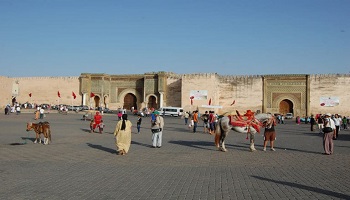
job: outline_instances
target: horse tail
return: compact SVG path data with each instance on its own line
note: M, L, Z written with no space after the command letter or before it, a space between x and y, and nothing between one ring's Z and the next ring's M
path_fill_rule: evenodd
M215 143L216 147L219 147L221 137L222 133L221 124L221 119L219 119L218 122L220 125L220 130L217 129L219 128L215 128Z

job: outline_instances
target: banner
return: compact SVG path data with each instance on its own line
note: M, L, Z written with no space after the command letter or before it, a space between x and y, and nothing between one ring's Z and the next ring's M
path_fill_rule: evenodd
M320 106L329 107L331 107L338 106L340 102L339 99L339 97L320 97Z
M195 97L192 99L197 100L206 100L208 95L208 91L206 90L191 90L190 93L190 97L194 96L192 97Z

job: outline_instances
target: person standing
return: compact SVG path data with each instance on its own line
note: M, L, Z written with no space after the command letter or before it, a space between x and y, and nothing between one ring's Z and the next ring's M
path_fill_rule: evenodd
M114 133L114 137L115 135L117 149L118 155L125 155L129 151L131 143L131 130L132 124L127 118L127 114L123 114L122 116L122 120L119 120L117 124Z
M313 115L311 115L310 121L311 127L311 131L314 131L314 127L316 123L316 121Z
M270 149L271 151L275 151L274 146L274 142L276 138L276 132L275 130L276 122L275 118L271 118L264 124L265 128L264 137L264 142L263 151L266 151L267 142L270 141Z
M334 140L337 140L338 139L338 135L340 130L340 126L342 122L340 121L342 121L338 114L335 114L333 121L334 121L335 127L335 131Z
M184 117L185 125L187 125L188 124L189 114L190 113L186 112L184 113Z
M142 121L141 114L138 114L137 125L138 134L140 134L141 123Z
M196 133L196 131L198 124L198 111L196 111L198 110L194 111L193 116L193 133Z
M45 112L43 108L44 107L40 107L39 111L40 113L40 119L43 119L44 117L44 112Z
M319 132L319 134L323 132L324 124L323 116L321 115L319 115L317 119L318 126Z
M334 121L330 118L332 114L328 113L326 115L325 113L324 124L324 128L323 130L324 134L323 141L324 151L326 151L322 154L329 155L333 154L334 146L333 142L333 138L335 134L335 125Z
M342 119L342 123L344 131L346 128L347 130L347 118L344 116Z
M210 132L209 131L209 116L208 111L205 111L205 115L204 113L201 117L202 121L203 119L204 127L204 133Z
M162 134L164 125L164 121L163 117L159 116L159 112L157 111L155 111L153 112L154 116L154 120L151 120L152 124L151 126L151 130L153 134L152 135L152 147L155 148L161 148L162 144Z

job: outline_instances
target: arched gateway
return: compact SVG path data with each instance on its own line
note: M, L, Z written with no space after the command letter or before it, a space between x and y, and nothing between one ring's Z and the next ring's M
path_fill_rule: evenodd
M80 80L80 91L83 95L83 105L102 106L114 109L121 108L130 109L133 107L139 109L150 106L156 108L160 107L162 103L167 101L166 97L163 93L167 90L166 83L166 79L167 77L165 72L160 72L158 73L151 73L135 75L118 75L96 74L83 73L79 78ZM94 94L95 98L88 98L90 94ZM157 99L161 99L160 104L157 104Z

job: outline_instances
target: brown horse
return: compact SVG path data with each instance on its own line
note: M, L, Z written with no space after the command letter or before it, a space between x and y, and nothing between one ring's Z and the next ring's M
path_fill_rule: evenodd
M51 133L50 126L49 122L45 121L45 122L34 123L28 122L27 125L26 131L34 130L36 134L36 138L34 142L35 143L37 143L39 140L39 143L41 143L41 139L40 134L43 134L44 136L44 144L46 145L50 143L51 141Z

